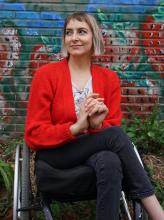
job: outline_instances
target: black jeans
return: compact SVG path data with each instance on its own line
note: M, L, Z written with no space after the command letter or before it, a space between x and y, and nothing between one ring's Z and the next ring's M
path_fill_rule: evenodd
M152 195L154 192L153 188L147 174L140 163L134 151L133 146L131 142L125 132L119 127L114 126L109 128L105 129L98 133L94 134L88 134L79 136L77 139L70 142L64 145L54 149L42 150L38 151L36 155L36 159L43 160L52 166L60 169L64 169L73 167L84 163L89 165L93 167L96 173L97 181L97 220L108 220L106 219L117 220L118 218L119 202L122 186L121 188L122 177L123 175L123 181L127 191L129 195L132 199L140 199Z

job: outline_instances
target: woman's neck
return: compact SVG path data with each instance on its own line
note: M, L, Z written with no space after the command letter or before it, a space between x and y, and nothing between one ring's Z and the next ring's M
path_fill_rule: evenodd
M91 64L91 59L89 58L85 58L73 57L71 56L68 61L69 66L70 70L73 70L74 74L76 71L79 75L81 73L84 74L90 72Z

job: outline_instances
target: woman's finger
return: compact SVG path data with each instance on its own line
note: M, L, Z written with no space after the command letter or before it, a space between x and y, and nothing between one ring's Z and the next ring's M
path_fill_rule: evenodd
M88 111L94 107L96 105L97 101L94 99L88 103L85 104L85 110Z
M88 113L89 116L91 116L98 112L99 108L99 105L96 105L91 109L90 110Z
M85 102L85 107L88 108L89 108L94 105L98 103L99 102L103 102L104 100L104 98L99 98L95 99L91 99Z
M91 93L90 95L86 97L86 101L87 101L91 99L95 99L99 97L100 95L97 93Z
M88 98L97 98L101 95L98 93L93 93L89 94L90 95L86 97Z
M104 113L102 112L106 113L104 112L108 113L109 110L108 110L107 106L103 104L104 105L99 106L98 114L99 113Z

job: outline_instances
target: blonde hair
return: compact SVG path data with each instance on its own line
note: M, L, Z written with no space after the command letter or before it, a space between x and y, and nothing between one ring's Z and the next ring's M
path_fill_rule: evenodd
M103 53L104 53L104 48L103 37L100 29L95 18L92 16L84 12L76 12L69 16L65 19L64 28L62 39L62 46L61 50L62 56L67 57L69 55L65 47L65 41L66 29L67 25L70 21L70 20L74 19L83 22L81 21L85 21L88 25L90 28L92 32L93 38L93 54L91 55L99 55Z

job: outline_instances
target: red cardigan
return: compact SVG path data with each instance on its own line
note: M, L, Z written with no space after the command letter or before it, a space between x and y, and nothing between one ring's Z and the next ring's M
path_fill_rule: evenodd
M28 146L33 150L53 148L57 147L78 137L71 134L70 130L70 126L77 121L75 110L72 90L71 79L67 59L63 59L62 61L57 62L48 64L43 66L37 70L32 82L29 98L27 114L26 120L25 135L25 140ZM91 73L92 71L92 82L93 92L99 93L104 99L104 103L109 107L109 113L103 122L102 128L101 129L89 129L88 132L90 133L97 132L102 129L108 127L116 125L120 125L122 115L120 109L120 88L119 79L116 73L106 68L104 68L94 64L92 64Z

